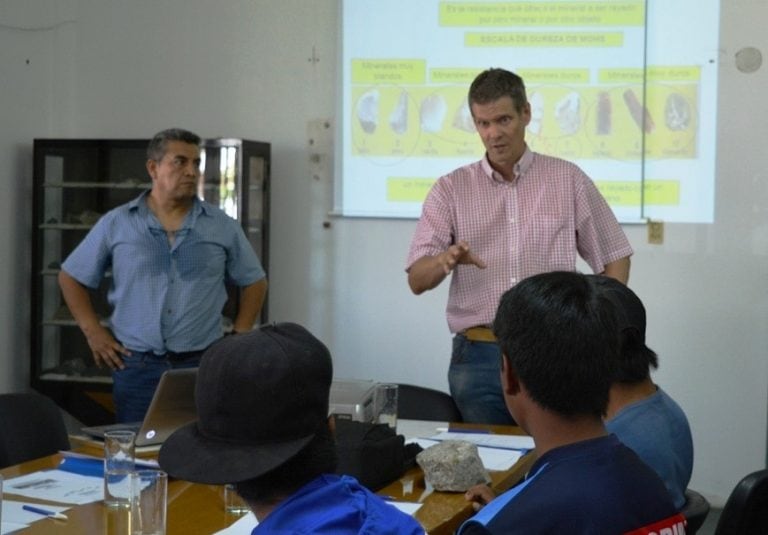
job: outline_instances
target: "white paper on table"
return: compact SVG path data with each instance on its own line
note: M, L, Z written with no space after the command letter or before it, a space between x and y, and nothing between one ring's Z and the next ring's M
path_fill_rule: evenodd
M11 522L2 521L0 524L0 535L4 535L9 534L28 527L28 524L19 524Z
M478 446L478 454L485 469L495 471L502 471L510 469L522 456L525 452L520 450L510 449L503 449ZM440 441L420 438L417 439L409 439L407 443L416 443L425 449L441 442Z
M249 512L241 518L228 527L215 533L214 535L250 535L253 529L259 524L253 512Z
M101 500L104 496L103 485L103 478L86 476L58 470L45 470L31 473L4 481L4 494L12 494L44 500L68 504L83 504Z
M67 506L60 506L11 500L5 498L2 503L2 515L3 523L8 522L18 524L23 524L27 525L39 520L47 518L45 515L24 510L23 505L29 505L57 513L63 513L70 508Z
M412 516L415 514L422 505L421 503L408 502L392 501L386 501L390 504L402 512Z
M519 450L511 450L483 447L478 447L478 452L484 467L488 470L497 471L502 471L511 469L525 453Z
M436 434L428 438L435 440L463 440L482 446L503 449L510 449L527 451L535 448L533 437L525 435L508 435L477 432L472 432L450 431Z

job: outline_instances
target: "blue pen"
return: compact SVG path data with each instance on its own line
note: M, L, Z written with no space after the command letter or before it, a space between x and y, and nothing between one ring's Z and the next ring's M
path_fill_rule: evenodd
M68 520L67 516L62 513L57 512L30 505L24 504L21 509L38 514L61 520Z

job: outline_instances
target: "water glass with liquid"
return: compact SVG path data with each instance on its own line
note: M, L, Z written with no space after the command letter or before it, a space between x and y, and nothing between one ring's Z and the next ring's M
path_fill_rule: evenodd
M130 507L130 475L135 465L135 433L131 431L108 431L104 437L104 504L110 507Z
M130 535L166 535L167 500L167 491L168 477L166 473L160 470L137 470L130 475Z
M376 422L388 425L395 430L397 425L398 405L398 384L391 384L381 383L376 386L375 395L377 414Z

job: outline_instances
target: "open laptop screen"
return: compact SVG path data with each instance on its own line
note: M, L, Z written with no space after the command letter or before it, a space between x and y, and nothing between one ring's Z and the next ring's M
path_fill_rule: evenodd
M197 368L179 368L169 370L163 373L154 394L144 419L142 422L123 423L82 428L82 432L96 438L103 438L104 432L112 430L130 429L136 432L136 446L143 446L161 444L173 431L186 424L197 419L194 395L197 372Z

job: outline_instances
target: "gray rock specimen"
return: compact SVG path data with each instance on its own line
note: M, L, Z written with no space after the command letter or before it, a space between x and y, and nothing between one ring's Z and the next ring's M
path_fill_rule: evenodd
M488 484L491 480L480 459L476 445L466 441L456 440L447 440L429 447L418 454L415 460L424 472L426 481L432 485L435 490L463 492L472 486L478 484Z

